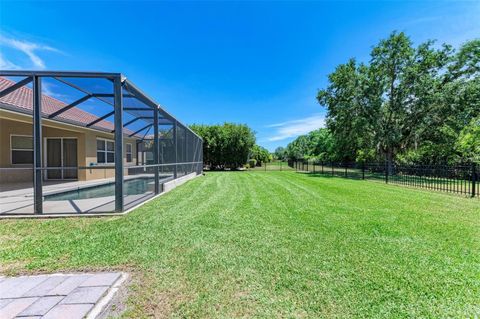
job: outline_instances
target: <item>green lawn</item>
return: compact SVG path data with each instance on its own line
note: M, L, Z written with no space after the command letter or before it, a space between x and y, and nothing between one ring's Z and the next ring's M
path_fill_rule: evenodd
M122 217L43 220L0 221L0 271L5 274L102 269L124 269L134 274L125 317L261 317L266 318L281 317L338 318L447 317L472 318L480 315L480 200L368 181L315 176L291 172L218 172L198 178Z

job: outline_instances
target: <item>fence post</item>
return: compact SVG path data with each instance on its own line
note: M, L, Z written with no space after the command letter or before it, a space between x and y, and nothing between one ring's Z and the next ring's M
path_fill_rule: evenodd
M267 170L267 162L265 160L265 173Z
M362 180L366 179L365 178L365 162L362 162Z
M332 176L334 176L334 171L333 162L331 162L331 168Z
M388 183L389 181L389 162L387 159L385 162L385 182Z
M315 173L315 162L316 161L312 162L313 170L314 175Z
M282 171L282 162L280 162L280 171Z
M475 197L476 195L476 184L477 180L476 163L474 162L472 162L472 197Z
M349 177L348 176L348 167L347 163L343 164L345 165L345 178Z

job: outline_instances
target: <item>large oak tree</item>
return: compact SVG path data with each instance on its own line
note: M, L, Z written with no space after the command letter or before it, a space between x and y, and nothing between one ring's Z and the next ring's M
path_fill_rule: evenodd
M427 153L428 161L443 161L456 157L454 144L463 127L480 114L479 102L480 40L475 40L464 44L457 53L448 45L437 46L431 40L414 47L410 39L403 33L394 32L386 39L382 40L372 49L369 64L358 63L353 58L345 64L339 65L329 77L329 84L327 88L319 91L317 97L320 104L327 107L327 125L332 133L338 147L337 152L345 159L356 159L361 154L373 153L392 162L400 154L405 154L410 151ZM437 145L448 146L448 150L443 149Z

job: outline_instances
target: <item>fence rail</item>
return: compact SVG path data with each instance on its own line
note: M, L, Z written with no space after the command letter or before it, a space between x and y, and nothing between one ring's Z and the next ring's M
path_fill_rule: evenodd
M349 178L382 180L386 183L390 183L439 191L461 194L473 197L480 197L480 192L479 169L478 164L474 163L463 165L404 165L393 163L389 165L388 163L344 163L301 161L289 161L288 165L294 170L317 174Z
M290 166L288 162L284 161L274 161L272 162L262 163L260 164L262 165L249 168L248 170L252 171L290 171L294 170L294 168Z

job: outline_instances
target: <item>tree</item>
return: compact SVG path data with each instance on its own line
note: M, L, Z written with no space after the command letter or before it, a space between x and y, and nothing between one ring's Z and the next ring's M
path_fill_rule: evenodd
M276 158L277 159L283 161L285 158L285 148L280 146L275 149L274 154Z
M267 149L258 145L254 145L251 150L250 155L250 159L254 159L256 162L256 166L262 166L262 163L266 163L271 161L271 155Z
M472 118L480 113L479 73L480 69L480 40L466 42L457 54L448 44L435 49L433 41L428 41L415 47L404 33L393 32L388 39L382 40L373 48L369 64L358 63L353 59L337 67L333 73L329 75L329 84L327 88L319 91L317 97L320 104L328 107L327 126L331 132L338 148L337 152L344 160L369 158L374 154L379 158L386 158L390 163L400 154L416 153L411 158L427 159L431 162L445 161L455 157L454 145L460 131Z
M336 145L334 140L329 130L324 128L320 128L322 129L315 130L309 133L307 136L309 140L309 151L306 157L312 158L316 160L323 161L329 161L338 160L339 157L336 151Z
M333 73L328 76L329 82L327 89L319 91L317 97L320 104L327 106L328 111L327 118L327 126L333 135L337 146L336 152L340 155L341 160L353 160L357 151L363 147L372 147L367 143L372 140L368 136L370 131L364 131L370 124L367 118L368 108L365 104L371 102L361 98L368 91L364 89L367 79L367 71L364 65L357 66L355 59L350 59L346 64L342 64L337 67ZM363 130L363 134L356 133Z
M462 130L458 139L456 145L457 150L461 153L462 158L467 159L473 161L480 162L480 117L472 120L470 124L463 129Z
M328 129L322 128L301 136L300 136L290 143L285 150L285 156L289 159L293 160L304 159L311 159L323 161L330 161L337 160L338 156L336 153L336 146L332 136Z
M309 152L308 139L306 135L303 135L298 137L293 141L287 145L286 152L287 157L292 160L296 160L303 159L307 157Z
M462 130L476 118L480 116L480 40L466 42L457 52L453 52L441 78L441 86L438 94L441 102L437 104L429 122L418 136L418 152L421 153L422 162L447 162L464 161L469 159L463 158L456 147L456 143Z
M222 125L191 125L190 128L203 138L203 145L204 163L212 169L222 169L227 168L236 169L247 162L250 151L255 143L255 137L254 133L248 126L244 124L225 123Z

